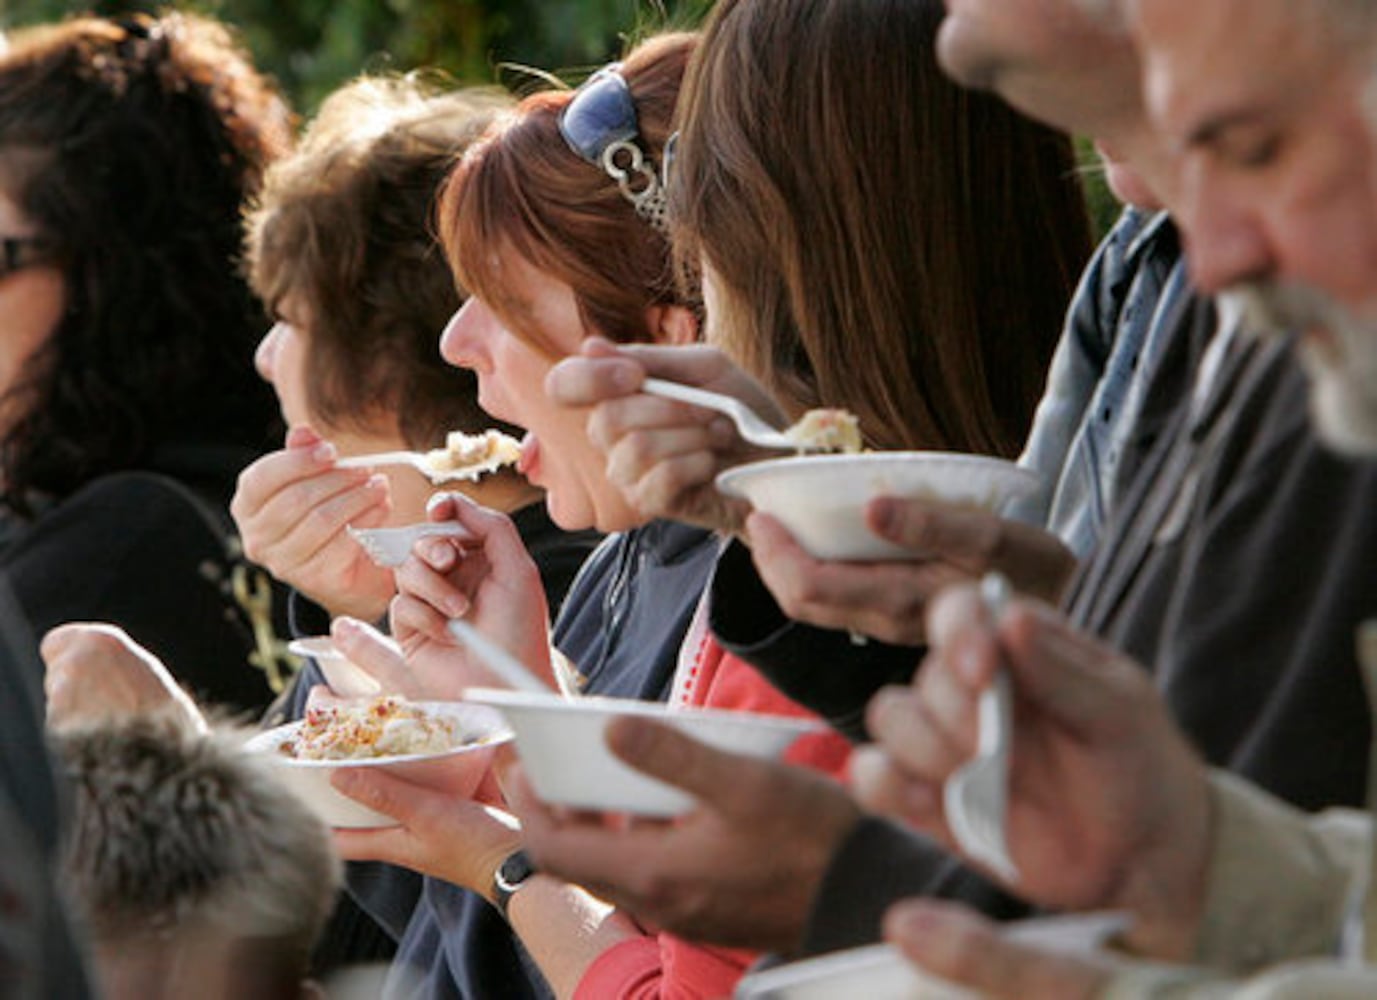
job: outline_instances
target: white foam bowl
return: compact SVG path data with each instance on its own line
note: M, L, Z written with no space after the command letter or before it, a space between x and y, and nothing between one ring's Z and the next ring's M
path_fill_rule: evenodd
M904 959L894 947L882 944L847 950L773 968L746 976L738 984L735 994L736 1000L836 1000L841 997L854 997L869 1000L975 1000L976 994L924 974Z
M574 698L501 689L471 688L465 693L466 700L495 707L504 715L515 734L517 752L537 795L545 802L585 809L664 817L682 814L693 808L694 798L681 790L635 770L613 755L605 741L605 727L614 718L629 716L651 718L668 723L700 741L726 751L767 758L779 757L799 736L820 726L811 720L706 709L670 709L662 704L626 699L595 697Z
M471 797L489 766L497 747L511 739L511 731L498 711L482 705L462 702L416 702L419 707L432 714L450 716L458 721L462 735L474 741L439 753L402 755L346 760L302 760L285 755L280 748L283 743L297 734L303 724L300 720L256 734L245 745L247 750L266 754L274 765L274 773L330 826L340 828L377 828L397 825L397 820L371 809L335 789L329 781L335 771L352 768L382 768L396 776L462 798Z
M840 997L855 997L870 1000L976 1000L978 994L931 975L911 964L893 945L879 944L840 951L764 970L744 977L737 985L735 1000L833 1000ZM1128 927L1130 919L1121 912L1094 912L1032 918L1006 924L1004 930L1008 938L1040 949L1062 953L1088 955Z
M288 644L288 652L315 660L321 670L330 689L338 696L344 698L368 698L381 694L382 686L376 679L338 650L329 635L295 639Z
M715 479L718 490L726 495L748 501L753 508L778 518L813 557L826 560L859 561L915 560L924 554L891 543L874 534L865 524L864 511L868 501L883 496L929 499L999 512L1011 501L1037 489L1038 477L1029 470L1002 459L954 453L909 451L850 454L801 455L755 462L724 471Z

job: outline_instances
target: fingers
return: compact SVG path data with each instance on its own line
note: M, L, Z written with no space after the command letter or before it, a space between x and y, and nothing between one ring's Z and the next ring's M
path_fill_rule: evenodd
M625 396L637 391L645 376L645 368L639 363L614 351L607 353L608 342L593 338L585 342L584 354L565 359L551 369L545 380L545 390L552 400L563 406L584 407Z
M518 587L541 588L539 570L514 523L508 515L483 507L463 495L454 496L454 518L480 540L487 562L486 571L496 579Z
M688 405L651 396L637 395L600 405L588 422L590 439L607 454L607 478L621 489L629 504L644 516L673 518L724 530L734 530L740 523L741 504L720 498L712 484L717 474L735 458L740 442L730 421Z
M589 437L606 452L608 479L621 488L631 505L647 516L669 516L680 512L686 497L696 491L712 488L713 479L727 463L723 451L738 441L731 422L682 403L639 395L599 406L589 421Z
M644 394L636 394L601 404L589 418L588 431L590 439L605 451L629 438L629 453L640 458L642 464L649 464L659 457L702 449L724 449L740 442L733 423L722 415L682 402Z
M1040 603L1019 599L1008 604L996 630L975 586L950 588L935 599L928 615L928 629L935 651L930 659L937 668L925 667L923 674L953 677L973 691L981 689L1001 664L1010 668L1019 697L1066 731L1088 738L1120 732L1147 713L1160 713L1160 700L1143 669L1097 641L1071 628L1057 612Z
M339 791L354 800L403 824L413 815L418 797L423 791L376 768L340 768L331 775L330 782Z
M922 669L930 676L922 677L919 688L885 687L875 694L867 708L867 727L875 741L909 777L939 784L974 753L977 696L929 664Z
M685 384L714 388L725 378L740 374L739 370L721 350L707 345L675 346L640 344L628 344L617 347L619 356L636 361L647 374Z
M941 783L916 778L896 767L888 754L878 747L866 746L855 749L849 764L849 784L858 801L869 810L898 818L947 842L951 840L945 823Z
M634 826L610 829L603 814L578 813L550 808L540 801L518 763L503 773L503 787L507 800L521 821L523 844L541 870L579 884L612 903L634 905L655 892L657 860L672 852L664 846L664 829Z
M883 920L884 936L920 969L953 983L971 988L994 1000L1090 1000L1105 986L1109 975L1104 967L1087 958L1039 950L1007 940L991 922L962 906L929 900L909 900L892 906Z
M920 645L926 640L922 614L932 595L961 577L945 564L932 562L853 563L819 561L808 554L777 519L756 511L745 521L754 562L764 582L788 617L826 628L849 630L900 645Z
M338 829L334 832L336 849L344 860L363 860L384 861L414 869L418 867L415 841L409 829L425 791L387 774L376 768L342 768L331 774L331 783L338 791L372 810L397 821L398 826L373 829L346 830Z
M978 576L994 568L1006 574L1019 590L1054 600L1075 568L1075 557L1056 536L1040 528L1001 518L992 512L954 506L935 501L911 498L883 497L871 501L866 510L866 521L871 530L885 539L948 565L956 578Z
M671 723L635 717L621 717L609 724L605 738L614 754L636 769L688 792L705 808L735 819L759 815L762 810L779 811L795 783L787 780L792 769L786 764L716 749L682 732ZM804 794L810 798L819 793L810 787Z
M663 461L652 468L642 479L622 488L629 502L643 516L673 518L724 532L735 531L745 510L739 502L726 500L716 493L712 482L721 466L716 457L707 452L698 452Z
M948 588L936 595L930 604L927 616L927 631L932 647L941 648L951 642L955 636L968 631L991 631L992 623L978 587L970 584Z
M470 598L445 575L445 571L452 569L459 557L459 551L449 539L427 538L419 541L413 549L413 554L394 572L399 594L393 601L393 614L397 612L399 599L420 601L444 618L462 617L470 607ZM422 623L414 625L424 631Z
M206 728L205 721L195 704L157 657L133 640L118 626L100 623L69 623L49 631L39 646L46 667L44 684L49 724L55 727L105 716L170 708L179 715L184 723L199 731Z
M648 404L644 409L658 409L660 403L668 402L650 397L635 397L599 408L589 423L590 438L607 453L609 478L620 485L629 485L642 478L658 464L679 457L697 454L712 455L734 439L734 431L723 417L703 419L696 413L685 414L677 423L666 420L655 424L644 422L632 424L624 422L634 418L625 412L643 401ZM683 405L669 402L671 407Z
M996 514L914 498L882 497L871 501L866 510L867 525L883 538L920 553L945 560L976 574L985 572L1000 547L1003 522Z
M387 477L362 470L334 468L334 446L310 436L315 445L287 449L259 459L241 472L231 508L249 558L280 574L288 574L340 537L346 525L380 520L391 504Z
M332 621L330 631L332 640L339 651L350 661L361 668L381 684L384 691L400 691L406 689L407 667L399 647L392 639L363 621L342 615Z
M101 623L68 623L51 628L41 639L39 648L40 656L50 667L61 658L86 646L95 645L113 648L122 647L121 637L128 637L118 626Z
M750 768L747 759L712 748L674 728L672 724L634 717L621 717L609 723L606 733L607 744L618 757L642 772L670 783L700 798L710 798L724 787L741 780L743 767Z
M1019 693L1072 732L1089 737L1123 730L1136 719L1141 720L1146 713L1161 714L1161 700L1144 669L1090 637L1073 629L1055 612L1045 606L1018 601L1009 608L1001 624L1001 638Z
M262 564L283 578L289 578L319 560L321 570L326 572L352 559L363 560L364 555L346 533L346 527L378 527L384 522L391 508L390 486L386 476L378 472L360 483L337 484L340 490L317 501L304 496L330 484L320 482L304 483L279 493L263 509L259 525L266 534L257 538L255 529L247 533L254 538L253 548L262 556ZM283 527L274 539L270 534L274 525Z
M400 592L392 601L389 610L391 632L399 637L411 634L417 634L434 643L451 646L455 643L448 631L448 622L451 616L424 600ZM409 649L410 645L404 640L404 647Z

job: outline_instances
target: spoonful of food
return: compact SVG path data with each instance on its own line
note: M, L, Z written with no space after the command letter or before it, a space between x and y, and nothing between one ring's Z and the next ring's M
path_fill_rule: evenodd
M734 397L662 379L646 377L640 386L644 392L716 411L730 417L743 440L761 447L793 451L858 452L862 447L857 418L847 411L838 409L817 409L808 411L798 422L783 430L777 429L742 402Z
M489 430L476 436L456 431L448 434L445 447L422 452L408 451L395 451L345 457L337 460L336 468L369 468L381 465L411 465L437 485L454 480L476 481L480 476L516 462L520 455L520 444L512 437L496 430Z

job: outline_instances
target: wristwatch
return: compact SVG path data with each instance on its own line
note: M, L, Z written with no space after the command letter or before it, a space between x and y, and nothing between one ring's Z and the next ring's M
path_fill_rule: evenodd
M505 859L495 872L492 893L493 904L505 919L508 915L508 907L511 898L537 870L524 849L517 849Z

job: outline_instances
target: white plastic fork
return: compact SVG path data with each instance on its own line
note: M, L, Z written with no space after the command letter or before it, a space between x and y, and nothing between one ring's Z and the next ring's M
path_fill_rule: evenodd
M407 559L416 541L424 537L471 537L471 532L455 521L442 522L424 522L402 526L379 528L361 528L347 527L348 533L365 551L376 565L386 568L397 568Z
M1009 853L1005 827L1009 764L1008 757L1012 739L1012 689L1006 668L999 668L987 689L981 694L978 705L978 743L976 755L948 778L944 788L944 804L948 823L958 844L970 858L988 867L1007 883L1018 875ZM989 573L982 579L981 592L991 621L998 622L1008 601L1009 583L1000 573Z
M448 620L447 629L453 638L477 656L479 660L512 689L529 693L555 694L552 688L541 681L539 677L519 660L496 643L489 639L467 622L457 618Z
M742 402L730 396L657 378L645 378L641 387L644 392L710 409L728 416L732 420L743 439L760 447L794 451L809 450L808 446L771 425Z
M338 468L370 468L383 465L410 465L437 485L447 482L459 480L476 481L481 475L495 471L502 463L490 460L457 467L448 468L434 464L430 453L403 450L351 456L338 459L334 465ZM444 449L436 449L440 454L444 454Z

